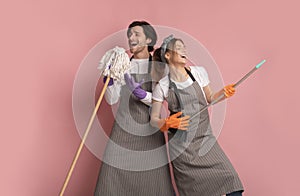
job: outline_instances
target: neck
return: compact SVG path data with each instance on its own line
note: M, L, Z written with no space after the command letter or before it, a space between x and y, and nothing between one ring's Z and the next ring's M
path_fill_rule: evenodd
M186 81L187 77L187 73L184 66L180 65L171 65L170 63L169 68L170 72L170 76L174 81L181 82Z
M150 52L149 54L148 50L144 50L137 53L134 53L133 56L134 59L148 59L150 55Z

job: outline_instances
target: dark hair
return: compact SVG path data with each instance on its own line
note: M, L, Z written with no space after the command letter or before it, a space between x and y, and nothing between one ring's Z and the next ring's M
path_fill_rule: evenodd
M167 45L165 53L170 52L174 52L174 47L176 42L179 41L183 43L184 45L184 43L181 39L177 38L173 38Z
M156 49L153 54L153 58L155 58L157 62L158 61L168 63L166 58L165 57L165 53L170 52L174 52L174 48L176 41L180 41L180 42L184 43L181 39L177 38L172 38L167 44L165 52L163 51L162 47Z
M148 47L148 51L151 52L154 50L154 45L156 44L157 40L157 35L155 30L148 22L144 21L134 21L128 26L127 33L127 37L129 37L130 30L131 28L136 26L140 26L142 27L144 32L146 36L146 38L150 38L151 39L151 43L149 43Z
M154 51L152 61L151 75L153 82L157 83L164 77L166 66L166 64L162 62L161 57L161 48L158 48Z
M153 61L156 61L163 62L161 56L161 47L156 49L155 50L153 54Z

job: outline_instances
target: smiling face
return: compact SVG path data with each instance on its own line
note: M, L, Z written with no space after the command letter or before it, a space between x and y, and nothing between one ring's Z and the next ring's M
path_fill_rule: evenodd
M147 52L148 54L148 44L151 43L151 39L146 37L146 36L142 27L140 26L135 26L131 28L130 27L128 34L128 43L130 48L130 52L134 54L135 55L139 54L137 53L142 53Z
M187 55L186 48L184 44L181 40L176 40L174 44L170 46L170 47L166 53L165 56L169 64L170 64L177 65L175 64L185 65L187 62Z

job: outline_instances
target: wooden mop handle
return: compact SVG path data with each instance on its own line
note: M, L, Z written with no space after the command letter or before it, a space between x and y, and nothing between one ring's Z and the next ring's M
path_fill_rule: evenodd
M93 123L94 119L96 115L102 100L105 92L107 88L108 84L110 80L110 76L108 75L105 83L99 98L97 102L96 106L91 117L87 128L81 142L76 154L69 171L62 188L60 194L60 196L63 196L65 190L68 184L73 171L80 154L87 137L88 134L90 130Z

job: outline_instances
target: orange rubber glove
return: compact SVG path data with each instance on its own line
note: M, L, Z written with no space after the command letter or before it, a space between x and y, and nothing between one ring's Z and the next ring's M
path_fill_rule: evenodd
M228 98L234 95L235 93L235 91L234 84L230 84L230 85L225 86L223 89L225 97Z
M181 114L182 116L182 112L178 112L174 114L165 119L165 121L164 125L159 129L163 132L168 131L169 128L174 128L182 130L187 130L187 128L189 125L189 120L187 120L191 117L187 116L186 116L178 118Z

